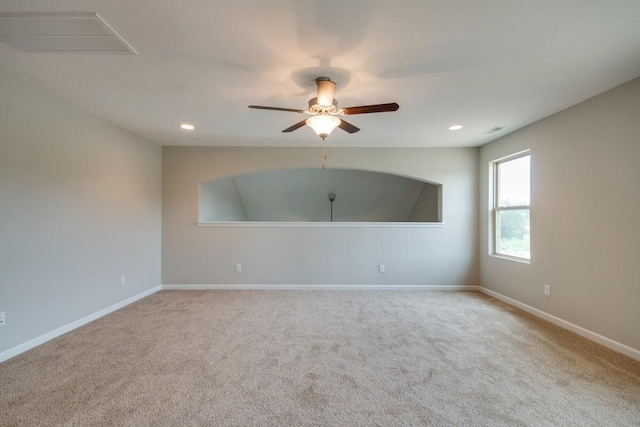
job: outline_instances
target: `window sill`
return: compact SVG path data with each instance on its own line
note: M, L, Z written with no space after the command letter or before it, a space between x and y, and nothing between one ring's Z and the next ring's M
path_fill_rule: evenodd
M527 259L509 256L510 255L496 254L488 254L492 257L512 261L518 262L524 264L529 264L531 263L530 259Z
M427 223L415 222L269 222L249 221L245 222L233 221L200 221L196 224L200 227L223 227L227 226L238 227L334 227L371 228L444 228L445 222L431 222Z

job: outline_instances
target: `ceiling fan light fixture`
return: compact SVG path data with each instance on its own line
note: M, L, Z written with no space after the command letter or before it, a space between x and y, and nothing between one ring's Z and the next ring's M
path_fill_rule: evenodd
M356 106L345 108L338 108L338 102L334 98L336 83L332 81L327 77L317 77L316 82L318 88L317 96L308 101L308 108L304 110L288 108L254 105L249 105L249 108L276 111L282 111L300 113L305 113L311 115L310 119L302 120L287 128L281 131L284 133L290 133L306 125L312 128L317 135L324 140L336 127L340 127L344 131L352 135L361 130L350 123L335 116L336 115L354 115L397 111L399 107L398 103L393 103L366 105Z
M326 114L322 114L320 115L316 115L311 117L306 120L306 124L313 129L318 136L324 140L336 127L340 125L341 121L338 117Z
M316 79L318 89L317 90L317 104L321 107L326 108L330 108L333 104L333 100L335 92L336 87L336 83L332 81L326 77L320 77Z

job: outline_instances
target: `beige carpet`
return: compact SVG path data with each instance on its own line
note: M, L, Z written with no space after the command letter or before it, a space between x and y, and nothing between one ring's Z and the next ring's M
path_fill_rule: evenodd
M162 291L0 365L0 425L73 425L187 426L196 425L249 426L389 426L434 425L640 426L640 363L620 355L488 297L470 292L353 291Z

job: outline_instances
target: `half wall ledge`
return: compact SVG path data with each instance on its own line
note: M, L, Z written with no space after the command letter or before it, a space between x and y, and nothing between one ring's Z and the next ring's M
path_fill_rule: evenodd
M445 228L445 222L427 222L423 223L419 222L261 222L257 221L253 222L233 221L199 221L196 226L203 227L257 227L343 227L366 228Z

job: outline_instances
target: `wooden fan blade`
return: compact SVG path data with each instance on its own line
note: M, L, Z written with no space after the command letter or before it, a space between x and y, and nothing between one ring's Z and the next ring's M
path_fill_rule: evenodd
M341 123L337 126L347 132L351 134L355 133L361 130L357 127L341 119Z
M342 113L345 115L364 114L371 113L390 112L398 110L399 106L397 103L388 103L386 104L381 104L364 106L360 106L344 108Z
M306 119L301 121L282 131L284 133L286 133L294 131L306 125Z
M286 108L274 107L264 106L250 105L249 108L256 109L270 110L277 111L283 111L290 112L303 113L307 112L305 110L293 109Z

